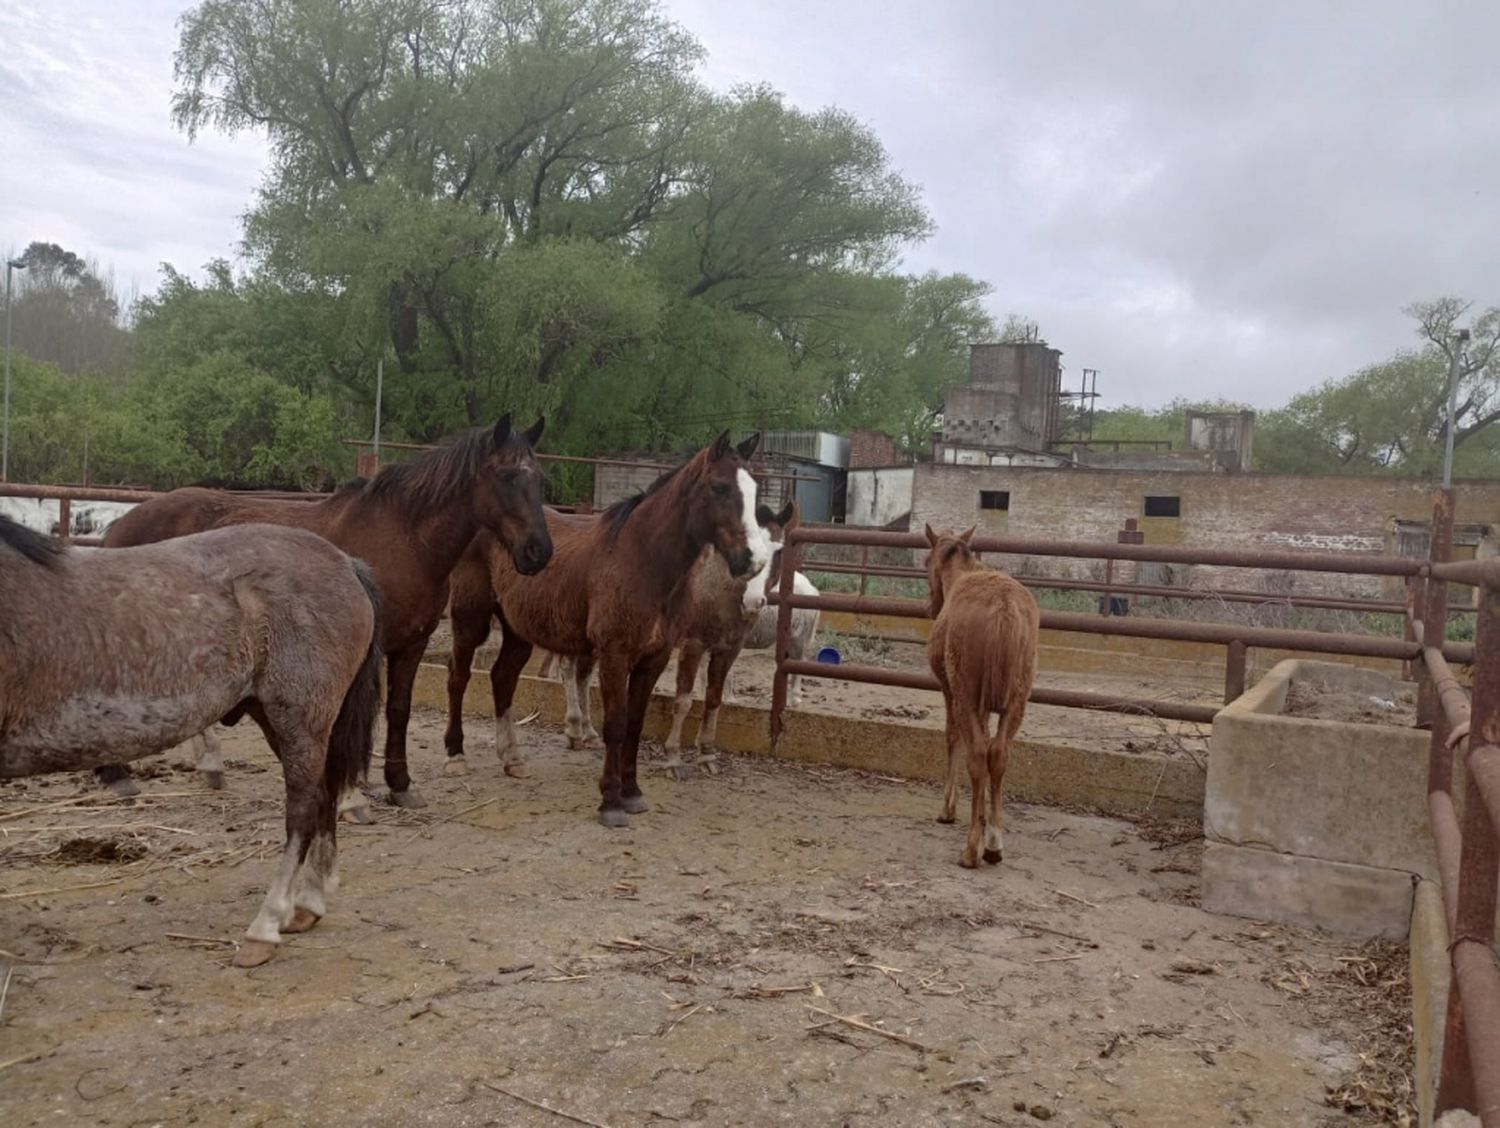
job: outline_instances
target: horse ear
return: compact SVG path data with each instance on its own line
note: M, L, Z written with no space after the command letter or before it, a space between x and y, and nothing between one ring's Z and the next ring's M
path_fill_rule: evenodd
M741 458L746 461L750 460L755 452L760 442L761 434L756 432L740 443L736 448Z
M716 461L726 455L730 447L730 432L726 429L715 440L710 449L710 458Z
M930 547L936 548L939 538L929 523L924 526L925 535Z
M789 501L780 514L776 518L777 523L785 527L791 524L796 514L796 506L795 501Z
M539 441L543 433L545 424L545 416L539 416L537 420L531 428L524 433L524 436L530 446L535 447Z
M960 534L958 538L965 546L969 545L977 529L977 526L970 526L967 530Z
M497 423L493 432L494 445L498 448L506 443L510 437L512 428L512 418L510 412L506 412Z
M755 517L758 525L765 527L777 521L776 516L768 506L762 503L757 505L755 512Z

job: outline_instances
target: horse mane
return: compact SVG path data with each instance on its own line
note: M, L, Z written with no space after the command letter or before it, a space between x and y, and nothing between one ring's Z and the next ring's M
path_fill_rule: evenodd
M607 526L606 543L612 545L618 538L624 526L630 517L647 498L659 492L680 475L692 462L694 458L690 457L664 472L653 481L648 488L614 503L602 511L600 516Z
M47 568L56 568L63 550L61 544L53 539L29 529L8 517L0 516L0 545L19 553L25 559Z
M357 479L347 483L336 491L336 496L361 488L371 497L387 499L399 508L405 516L415 520L428 511L445 505L453 494L471 483L485 460L495 451L492 426L472 429L446 444L406 462L383 467L371 480ZM520 436L513 432L506 445L519 441Z

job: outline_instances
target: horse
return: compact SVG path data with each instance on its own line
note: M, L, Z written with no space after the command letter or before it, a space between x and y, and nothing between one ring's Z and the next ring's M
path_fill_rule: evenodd
M1036 672L1039 608L1029 591L1015 579L984 565L970 546L975 530L935 533L929 524L924 530L930 549L927 566L933 626L927 648L929 665L942 690L945 704L948 765L940 823L955 822L959 751L965 752L971 785L971 821L960 864L968 868L978 867L982 841L984 862L994 864L1002 860L1002 782L1011 742L1020 727ZM999 714L995 736L989 736L989 714Z
M341 788L352 787L369 764L380 691L379 592L367 568L312 532L248 524L127 550L69 548L0 516L0 777L8 778L121 763L166 750L217 721L231 724L247 714L255 719L283 766L286 790L286 840L274 880L233 961L239 967L254 967L273 957L283 936L311 929L326 912L326 897L336 889L336 801Z
M760 572L770 557L770 544L755 519L756 485L746 467L760 439L758 433L734 447L726 431L686 462L658 478L645 492L620 501L591 520L548 515L556 550L555 562L539 576L523 577L501 553L489 553L489 589L452 608L455 642L449 665L449 724L445 742L450 759L463 755L462 702L474 647L488 635L491 612L498 617L504 638L491 672L496 718L496 748L502 759L519 757L510 711L518 678L536 646L576 660L584 683L597 658L604 706L604 764L600 782L599 821L609 827L629 826L629 815L650 810L638 784L635 761L651 691L670 658L675 626L689 593L686 580L704 547L710 545L725 558L731 576Z
M206 529L253 522L307 528L368 563L382 594L382 632L388 660L384 775L390 801L401 808L427 805L412 785L406 758L406 735L413 684L428 641L445 608L449 574L478 531L484 530L505 546L516 572L530 576L545 568L553 554L552 540L542 512L542 476L533 452L545 424L541 418L526 432L512 432L509 413L492 428L479 428L403 464L385 467L369 480L357 479L320 501L240 497L221 491L185 487L141 504L112 524L103 541L107 547L139 545ZM120 769L100 775L114 787L125 773ZM357 799L359 821L368 819Z
M704 699L704 710L697 737L697 766L708 772L714 771L717 720L733 665L744 648L764 649L776 643L777 610L767 605L767 596L779 583L780 550L775 548L764 569L748 580L731 578L717 557L701 557L690 580L692 596L678 629L680 642L672 723L664 748L668 758L666 768L677 780L687 779L690 769L681 757L682 728L692 706L697 676L705 652L709 657ZM762 505L757 507L756 522L766 531L774 547L782 542L785 530L796 518L795 502L789 502L779 514ZM818 612L798 609L793 612L793 657L801 658L817 628ZM570 717L583 708L573 700L582 697L582 687L569 680L565 669L564 682L568 692ZM798 594L816 594L816 590L801 572L796 574ZM800 700L800 678L793 688L793 704Z

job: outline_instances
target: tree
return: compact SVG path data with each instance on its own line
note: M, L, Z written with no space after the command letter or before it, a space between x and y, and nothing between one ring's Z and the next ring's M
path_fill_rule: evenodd
M1450 297L1411 305L1404 311L1415 319L1422 347L1400 351L1391 358L1292 398L1283 411L1268 415L1256 444L1258 464L1265 469L1308 472L1388 472L1411 476L1435 476L1440 473L1447 427L1450 362L1458 357L1458 395L1454 423L1455 463L1476 472L1485 472L1487 444L1480 441L1500 418L1500 308L1491 308L1464 323L1472 303ZM1470 331L1469 343L1461 350L1456 335L1462 327ZM1464 447L1471 447L1474 453L1459 455Z
M32 242L18 258L25 263L25 271L16 271L12 316L12 345L33 358L57 365L63 371L73 375L87 368L113 373L123 354L127 334L120 322L122 309L111 278L100 276L96 265L54 243Z

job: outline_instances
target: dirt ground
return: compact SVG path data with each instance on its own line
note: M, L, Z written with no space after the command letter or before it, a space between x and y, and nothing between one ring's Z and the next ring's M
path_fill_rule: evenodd
M936 824L937 790L912 782L728 756L721 774L676 784L650 771L645 786L654 809L620 832L597 825L594 755L566 751L556 730L527 725L534 775L507 779L486 749L466 778L443 778L440 716L413 717L413 773L432 805L418 813L379 808L377 825L341 829L343 885L327 919L254 972L230 968L228 958L262 898L281 838L281 782L273 759L249 724L225 734L229 790L214 794L162 759L133 806L102 798L81 775L22 780L0 788L0 1124L403 1125L934 1125L1293 1126L1349 1123L1339 1105L1389 1048L1374 1049L1362 999L1402 1012L1400 964L1311 934L1208 914L1197 908L1197 828L1142 825L1011 803L1004 863L972 873L956 865L964 827ZM1318 988L1338 976L1364 993Z

